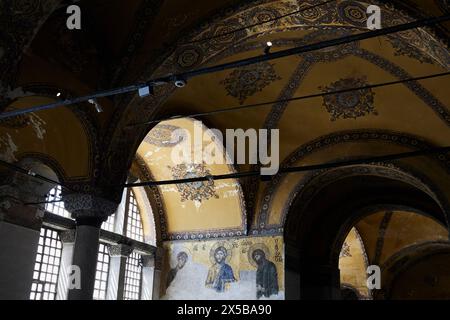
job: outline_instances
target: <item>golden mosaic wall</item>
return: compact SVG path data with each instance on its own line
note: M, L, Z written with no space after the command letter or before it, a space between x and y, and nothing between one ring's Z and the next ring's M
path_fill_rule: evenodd
M165 250L165 258L162 276L161 293L162 299L268 299L284 299L284 251L283 240L281 236L272 237L250 237L222 240L166 242L164 246Z

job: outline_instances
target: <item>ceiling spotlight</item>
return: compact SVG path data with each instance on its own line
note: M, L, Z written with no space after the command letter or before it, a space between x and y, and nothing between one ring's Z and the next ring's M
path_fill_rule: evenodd
M174 82L174 83L176 87L181 88L185 87L187 83L184 79L179 79Z
M61 95L61 92L59 92L55 95L58 97L62 96Z
M270 41L268 41L267 43L266 41L266 46L264 50L264 53L267 54L269 53L271 48L273 45L274 44Z
M103 111L103 109L99 103L94 99L89 99L88 102L94 105L96 109L97 113L102 113Z

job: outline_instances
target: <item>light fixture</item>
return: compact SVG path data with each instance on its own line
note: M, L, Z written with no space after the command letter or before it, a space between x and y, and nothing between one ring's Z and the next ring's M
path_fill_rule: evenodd
M266 46L264 50L264 53L267 54L269 53L271 48L273 45L274 44L270 41L267 41L266 44Z
M181 88L185 87L187 83L186 80L182 79L176 79L174 83L176 87Z
M154 91L152 86L146 86L139 88L139 92L138 90L139 95L141 98L145 97L149 95L153 95Z
M58 97L62 96L61 95L61 92L59 92L55 95Z
M94 105L96 109L97 113L102 113L103 111L103 109L99 103L94 99L89 99L88 102Z

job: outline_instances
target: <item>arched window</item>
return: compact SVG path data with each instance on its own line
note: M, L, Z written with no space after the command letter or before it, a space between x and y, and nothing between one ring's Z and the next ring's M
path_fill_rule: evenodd
M58 277L60 268L62 252L64 248L59 236L59 232L51 222L45 224L44 220L44 225L41 229L41 233L33 278L33 282L29 299L38 300L45 299L51 300L56 298L58 285ZM140 242L144 242L143 230L139 208L132 189L127 189L123 198L123 202L116 213L108 218L102 225L102 229L112 232L117 232L124 236ZM122 292L118 292L119 297L129 300L140 300L141 292L142 272L141 255L134 250L126 260L124 269L120 271L124 281L124 287ZM100 239L96 270L93 298L97 300L103 300L107 297L110 260L108 245L113 242L104 234ZM61 194L61 186L57 186L48 193L46 199L45 210L56 215L73 220L70 213L65 209Z
M99 249L97 261L97 269L95 279L93 298L96 300L102 300L106 299L107 285L109 269L109 264L110 260L107 245L100 243L99 245Z
M60 240L58 232L49 228L41 227L40 236L34 269L32 285L30 295L30 300L55 300L56 296L58 279L62 250L62 244Z
M130 238L139 241L143 242L144 240L143 235L143 231L140 213L133 191L128 190L128 201L126 218L126 222L125 227L126 225L125 235Z
M141 264L141 256L137 253L133 251L127 259L126 265L125 278L125 286L123 296L124 300L140 300L141 288L142 269Z

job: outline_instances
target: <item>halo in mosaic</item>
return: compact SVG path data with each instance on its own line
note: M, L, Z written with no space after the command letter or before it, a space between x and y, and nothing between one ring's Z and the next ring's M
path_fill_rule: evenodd
M220 84L224 85L228 95L237 98L241 105L249 97L262 90L273 82L281 79L276 73L274 65L266 62L235 69L226 79L220 82Z
M323 98L323 103L327 110L331 116L331 122L341 118L342 119L352 118L354 119L371 114L378 115L378 114L374 106L374 93L369 89L361 89L335 94L325 95ZM324 93L366 86L368 85L366 78L353 78L341 79L326 87L319 87Z
M172 147L178 144L186 139L187 135L184 129L176 126L163 124L159 124L153 128L147 135L144 139L144 141L150 144L160 147Z
M176 184L182 202L189 201L196 201L201 202L205 200L209 200L211 198L219 198L215 191L215 187L214 180L209 180L207 181L200 181L188 183ZM179 164L173 167L169 167L172 173L172 178L176 180L193 178L200 177L211 176L210 171L206 167L205 163L200 164Z

